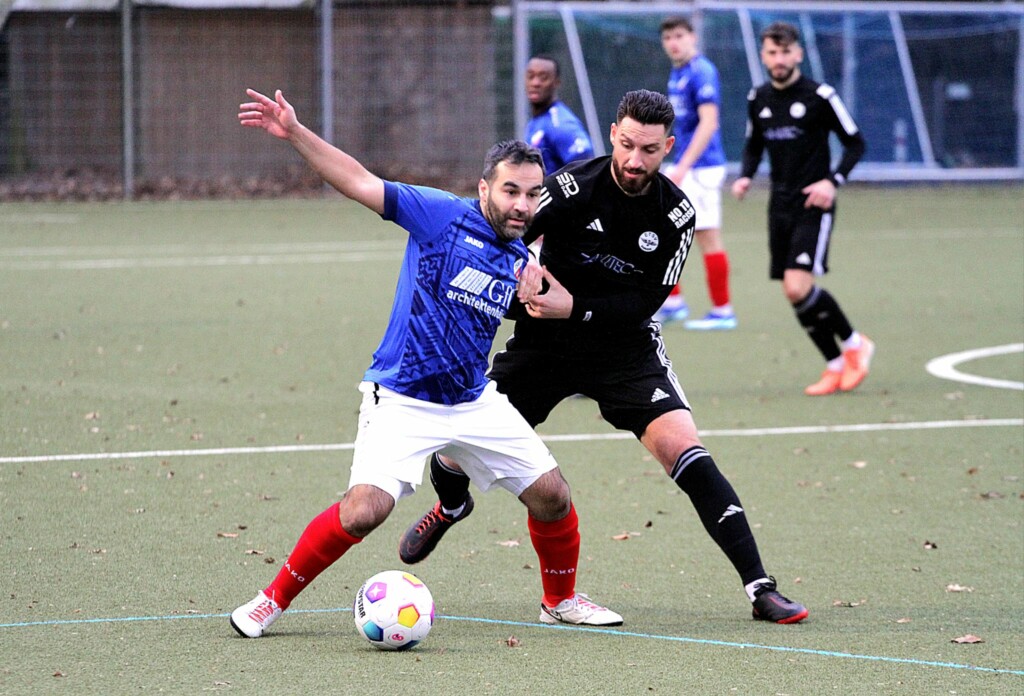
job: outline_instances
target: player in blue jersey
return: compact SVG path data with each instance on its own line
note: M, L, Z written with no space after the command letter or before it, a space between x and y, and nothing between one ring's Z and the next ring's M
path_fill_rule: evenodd
M504 141L488 150L478 188L479 200L464 199L440 190L383 181L351 157L304 127L279 89L274 99L248 89L252 101L240 105L239 122L288 141L320 176L340 192L407 230L409 237L388 327L359 388L363 395L349 487L343 498L311 521L272 583L231 614L230 624L241 636L259 638L309 583L385 520L399 500L420 486L427 457L456 456L479 489L503 488L517 496L527 506L530 537L539 558L543 591L542 622L618 626L623 618L574 591L581 536L569 489L550 452L519 413L485 376L489 351L501 319L514 301L530 301L541 288L542 270L535 264L526 272L528 253L521 239L534 218L542 187L543 167L540 152L521 141Z
M712 307L704 317L686 322L686 327L695 330L728 330L738 326L730 301L728 257L721 238L722 196L726 161L719 130L720 84L718 72L713 63L698 51L696 35L690 21L682 17L669 17L661 23L662 45L672 64L667 93L675 111L674 134L677 142L664 170L665 174L688 195L696 211L696 239L702 252L708 289ZM690 312L680 287L676 285L655 318L663 322L685 319Z
M558 88L560 84L560 70L558 62L550 56L536 55L529 60L526 70L526 94L531 107L532 116L527 125L525 137L526 141L542 152L546 173L553 174L571 161L593 158L594 154L593 145L586 129L580 120L558 97Z

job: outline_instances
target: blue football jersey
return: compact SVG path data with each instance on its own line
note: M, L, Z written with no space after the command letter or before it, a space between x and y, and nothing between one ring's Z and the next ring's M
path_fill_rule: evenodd
M675 111L674 133L676 141L672 155L672 162L678 162L692 139L699 121L698 106L711 102L721 108L719 74L713 63L702 55L697 55L684 65L673 68L670 74L667 93ZM705 150L694 164L694 168L724 165L726 161L721 139L720 131L716 131Z
M532 118L527 124L525 138L530 145L540 150L544 159L545 174L552 174L570 162L575 160L592 158L594 154L593 146L586 129L576 115L562 101L555 101L544 113Z
M500 322L514 299L518 278L527 261L527 249L520 240L508 242L500 239L483 215L478 200L466 199L432 188L385 182L385 209L382 217L407 229L409 235L388 326L364 378L407 396L435 403L450 405L476 400L485 388L489 353Z

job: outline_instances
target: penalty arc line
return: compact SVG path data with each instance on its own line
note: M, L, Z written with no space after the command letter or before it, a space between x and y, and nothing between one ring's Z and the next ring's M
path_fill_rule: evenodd
M962 372L955 367L961 363L983 358L1014 353L1024 353L1024 343L1016 343L969 350L938 357L931 360L927 363L925 368L928 373L939 378L965 383L991 387L1018 390L1024 390L1024 382L983 377Z
M675 642L718 647L761 650L846 659L862 660L919 666L938 667L960 670L1024 676L1024 670L987 667L958 663L861 654L826 650L739 642L634 632L594 627L561 625L470 617L439 615L439 618L449 621L471 622L516 627L574 631L640 639ZM202 614L61 620L24 622L0 624L0 629L35 627L162 621L188 619L226 619L230 614ZM349 613L352 608L328 608L324 609L295 609L288 613L295 614Z
M354 443L329 443L325 444L195 449L191 450L152 450L146 451L13 456L0 457L0 464L42 463L72 461L101 461L127 459L241 455L246 454L273 454L341 451L354 449ZM800 426L765 428L702 430L697 434L702 437L754 437L788 435L828 434L989 427L1024 427L1024 418L1006 418L1005 419L953 420L897 423L873 423L824 426ZM611 433L590 433L540 436L547 442L566 442L628 440L636 438L632 433L615 432Z

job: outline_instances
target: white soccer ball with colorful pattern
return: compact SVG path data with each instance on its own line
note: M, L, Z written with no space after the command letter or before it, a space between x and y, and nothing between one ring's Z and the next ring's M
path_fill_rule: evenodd
M435 615L435 609L432 595L424 583L415 576L407 572L392 570L379 573L369 578L357 592L353 607L354 620L359 633L375 647L382 650L405 650L411 648L426 638L432 627Z

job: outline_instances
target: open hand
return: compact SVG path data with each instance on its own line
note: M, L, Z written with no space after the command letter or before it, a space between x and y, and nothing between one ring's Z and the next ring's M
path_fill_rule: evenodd
M261 128L277 138L287 139L292 132L300 127L293 107L283 96L281 90L276 90L274 100L252 89L247 89L246 93L256 101L240 104L238 118L242 126Z

